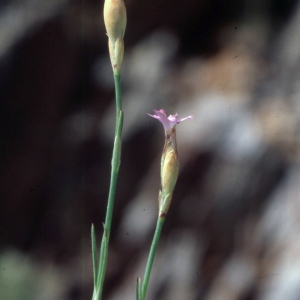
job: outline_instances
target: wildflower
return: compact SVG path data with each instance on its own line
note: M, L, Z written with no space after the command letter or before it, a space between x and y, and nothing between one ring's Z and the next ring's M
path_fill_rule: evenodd
M179 114L171 115L168 117L167 118L166 112L162 109L158 110L160 111L154 110L152 110L156 113L155 115L147 114L150 116L157 119L163 124L165 130L165 134L168 130L169 131L178 124L183 121L187 119L192 119L193 117L194 116L189 116L184 118L178 119L176 118L178 115Z
M124 52L124 43L123 39L125 31L127 19L125 6L123 0L105 0L104 7L104 21L108 37L108 42L110 58L112 66L114 73L119 74L121 70Z
M162 109L158 110L160 111L154 110L155 114L154 115L148 114L150 116L159 120L163 124L165 132L165 142L162 155L161 162L161 188L158 199L159 205L159 217L165 217L168 211L172 198L173 191L178 177L179 165L177 150L176 137L176 125L181 122L187 119L191 119L194 117L190 116L181 119L177 119L178 114L167 116L165 111Z

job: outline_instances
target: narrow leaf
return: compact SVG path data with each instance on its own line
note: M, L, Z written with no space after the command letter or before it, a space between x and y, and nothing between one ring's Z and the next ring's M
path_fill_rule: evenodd
M142 300L141 295L141 278L139 277L137 278L136 291L136 300Z
M100 294L102 298L103 281L104 283L105 272L107 260L108 244L108 237L106 228L104 222L103 225L104 231L103 233L100 250L100 255L98 272L97 281L97 289L99 290L99 294Z
M96 238L95 231L93 223L91 229L91 233L92 251L93 268L94 280L94 288L96 287L98 271L98 267L97 252Z

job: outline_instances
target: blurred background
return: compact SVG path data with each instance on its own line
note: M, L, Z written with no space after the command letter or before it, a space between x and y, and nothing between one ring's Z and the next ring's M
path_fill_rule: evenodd
M124 117L122 160L114 213L104 298L109 300L134 299L136 277L143 275L156 220L160 162L165 133L160 123L146 115L154 109L164 108L168 114L179 113L179 118L194 114L194 118L176 126L180 163L180 172L171 207L164 226L149 285L148 300L221 300L250 299L271 300L300 299L300 100L300 3L295 0L164 0L125 0L128 16L122 77ZM0 146L0 290L1 298L11 300L66 300L91 299L93 284L90 239L90 226L94 222L99 243L102 233L102 223L105 217L114 129L114 85L102 15L103 1L33 0L1 0L0 5Z

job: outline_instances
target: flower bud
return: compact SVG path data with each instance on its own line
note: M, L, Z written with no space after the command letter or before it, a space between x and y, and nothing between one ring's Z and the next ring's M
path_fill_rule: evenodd
M171 149L164 157L164 153L163 156L164 158L162 162L161 171L161 186L162 184L161 190L159 194L159 215L162 216L166 215L168 211L172 198L173 191L178 177L179 165L178 158L175 150Z
M168 194L173 192L178 176L179 165L177 156L175 151L171 150L166 154L162 167L161 175L162 191L163 191Z
M161 161L161 189L159 192L158 200L159 204L159 217L164 218L168 211L172 198L174 188L178 177L179 167L178 157L177 153L176 134L176 124L188 119L193 118L191 115L185 118L179 119L176 118L178 114L167 116L165 111L162 109L159 110L154 110L155 114L153 115L147 114L152 117L159 120L162 124L164 128L165 132L165 142L162 156Z
M161 216L162 214L166 215L170 205L172 198L173 191L178 177L179 167L179 163L177 153L176 136L176 132L175 127L168 131L167 131L164 148L161 161L161 191L159 195L159 215Z
M126 14L126 9L123 0L105 0L104 7L104 21L108 37L108 42L110 58L112 64L113 72L119 74L121 70L124 52L124 43L123 39L125 31L127 19Z

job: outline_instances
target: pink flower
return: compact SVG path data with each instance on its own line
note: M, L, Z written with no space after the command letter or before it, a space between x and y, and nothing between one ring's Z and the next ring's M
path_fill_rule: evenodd
M148 114L150 116L154 118L159 120L163 125L165 130L165 132L167 132L174 128L176 125L177 124L187 119L193 119L193 116L189 116L184 118L179 119L175 118L179 115L177 113L174 115L170 115L168 118L166 113L163 109L157 110L154 109L155 114L154 115Z
M154 110L155 114L153 115L147 114L150 116L159 120L163 124L165 132L165 141L161 161L161 189L159 193L159 218L165 218L169 208L172 198L173 192L178 176L179 168L179 164L177 151L176 134L176 125L181 122L187 119L192 119L194 116L189 116L181 119L177 119L178 114L167 116L166 112L162 109L158 110Z

